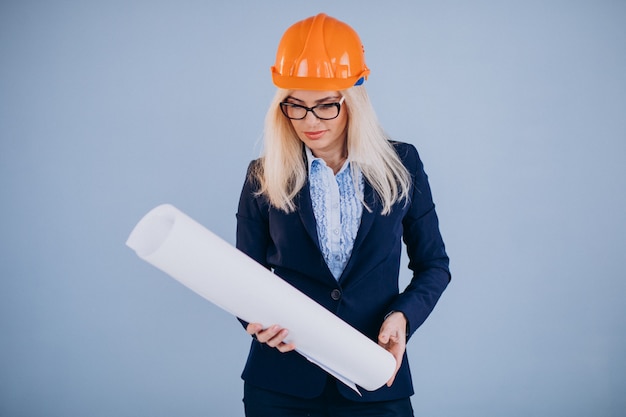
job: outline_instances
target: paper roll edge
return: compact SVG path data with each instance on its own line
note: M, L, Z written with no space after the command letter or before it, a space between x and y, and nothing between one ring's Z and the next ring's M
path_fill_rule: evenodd
M140 258L144 258L155 252L163 243L167 238L175 223L177 215L181 213L176 207L168 203L165 203L157 206L144 215L134 227L126 241L126 245L135 251Z

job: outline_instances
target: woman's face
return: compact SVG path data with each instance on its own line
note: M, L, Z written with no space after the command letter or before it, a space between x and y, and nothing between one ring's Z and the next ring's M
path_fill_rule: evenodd
M334 155L345 156L347 133L348 114L344 103L341 103L337 117L329 120L321 120L310 111L306 113L306 118L299 120L290 119L292 125L300 140L310 148L315 156L320 157ZM315 109L321 117L332 115L336 108L332 106L333 103L339 103L343 96L337 91L295 90L283 101L311 108L315 106L331 104L330 106L321 106Z

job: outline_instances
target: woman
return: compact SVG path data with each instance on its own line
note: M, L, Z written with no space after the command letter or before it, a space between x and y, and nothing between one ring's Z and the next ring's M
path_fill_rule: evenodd
M417 152L413 145L389 141L378 124L363 83L369 73L359 37L349 25L323 14L295 23L282 36L272 74L278 90L267 114L263 156L250 165L240 199L237 217L237 247L241 250L392 353L397 361L396 372L386 385L373 392L362 391L361 397L294 351L295 345L283 342L289 331L276 324L267 328L258 323L242 323L253 339L249 356L243 373L245 410L248 417L311 416L413 416L409 397L414 394L405 349L407 340L429 315L449 281L448 259L441 236L427 178ZM398 284L402 239L406 244L413 277L407 288L400 292Z

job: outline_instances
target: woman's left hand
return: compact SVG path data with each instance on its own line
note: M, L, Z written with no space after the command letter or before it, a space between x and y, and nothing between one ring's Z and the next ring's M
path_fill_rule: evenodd
M382 325L379 333L378 340L379 345L381 346L391 353L392 353L396 360L396 369L392 376L387 383L388 388L392 385L396 375L402 363L403 357L406 347L406 332L407 320L402 312L394 312L388 316Z

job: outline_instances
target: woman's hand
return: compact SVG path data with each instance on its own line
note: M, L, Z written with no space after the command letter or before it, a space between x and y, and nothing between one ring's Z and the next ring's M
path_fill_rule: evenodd
M247 333L255 336L256 340L269 346L278 349L280 352L285 353L295 349L295 345L292 343L285 343L284 340L287 336L289 332L287 329L283 328L276 324L264 329L260 323L250 323L246 328Z
M392 376L387 383L388 388L392 385L396 375L402 363L403 357L406 347L406 332L407 320L402 312L394 312L388 316L382 325L379 333L378 340L379 345L381 346L391 353L392 353L396 360L396 369Z

